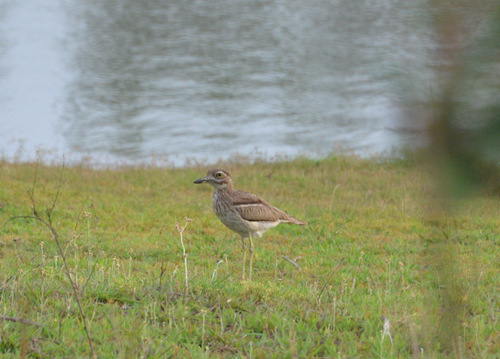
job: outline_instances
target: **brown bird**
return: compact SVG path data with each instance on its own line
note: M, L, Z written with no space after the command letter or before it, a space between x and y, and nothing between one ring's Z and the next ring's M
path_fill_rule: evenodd
M242 279L245 280L246 249L245 238L249 238L249 250L250 254L249 265L249 280L251 280L253 259L253 236L261 237L264 232L271 228L275 227L281 223L287 223L303 225L308 224L296 218L275 207L253 194L246 192L234 189L231 175L229 171L216 168L208 171L206 176L193 182L197 184L206 182L214 187L213 202L213 209L217 216L224 225L241 236L243 252L242 269Z

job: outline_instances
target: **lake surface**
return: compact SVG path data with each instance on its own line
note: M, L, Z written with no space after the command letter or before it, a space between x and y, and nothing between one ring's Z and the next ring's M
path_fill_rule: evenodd
M259 0L165 1L109 0L100 2L27 0L10 1L0 4L0 154L8 158L31 159L40 148L48 156L75 158L89 157L105 161L147 161L155 156L181 166L188 159L211 162L237 154L248 156L304 155L319 156L341 150L367 155L389 151L411 143L412 137L399 131L405 115L401 105L404 82L410 82L415 91L426 92L433 75L428 61L434 46L423 1L333 1Z

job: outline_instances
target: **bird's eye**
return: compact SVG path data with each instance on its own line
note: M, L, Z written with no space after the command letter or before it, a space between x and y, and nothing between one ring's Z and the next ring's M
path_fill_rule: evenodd
M216 178L222 178L224 176L223 172L217 172L215 175Z

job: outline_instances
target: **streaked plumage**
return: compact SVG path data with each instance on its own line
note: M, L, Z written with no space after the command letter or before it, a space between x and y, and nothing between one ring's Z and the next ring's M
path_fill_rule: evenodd
M250 266L249 279L251 279L253 250L253 246L252 237L256 236L261 237L264 232L269 229L275 227L281 223L287 223L305 225L306 223L294 217L275 207L253 194L246 192L234 189L230 172L226 170L216 168L208 171L206 177L198 179L193 183L201 183L206 182L214 187L213 202L213 207L214 211L223 224L240 235L242 240L243 248L243 273L242 277L245 278L245 238L249 238L250 262Z

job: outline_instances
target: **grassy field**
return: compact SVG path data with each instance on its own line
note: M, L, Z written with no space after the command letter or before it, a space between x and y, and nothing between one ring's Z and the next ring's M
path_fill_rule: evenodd
M283 162L227 163L223 166L232 171L236 188L253 192L308 223L306 227L281 225L255 241L256 253L252 283L240 281L242 248L239 238L220 223L211 209L212 187L191 183L204 175L208 168L198 165L181 169L141 168L91 169L84 166L63 167L0 162L0 219L3 224L0 235L0 358L92 357L91 347L98 358L233 357L264 358L438 358L443 357L494 358L500 350L499 313L500 198L484 194L448 203L446 211L441 207L433 177L413 160L368 160L334 155L322 160L297 159ZM43 223L23 216L33 216L33 203L40 218L54 227L61 245L61 254L52 233ZM182 233L187 255L188 289L178 223L183 228L186 217L191 219ZM76 297L66 273L70 275L75 285ZM297 268L283 256L297 262Z

